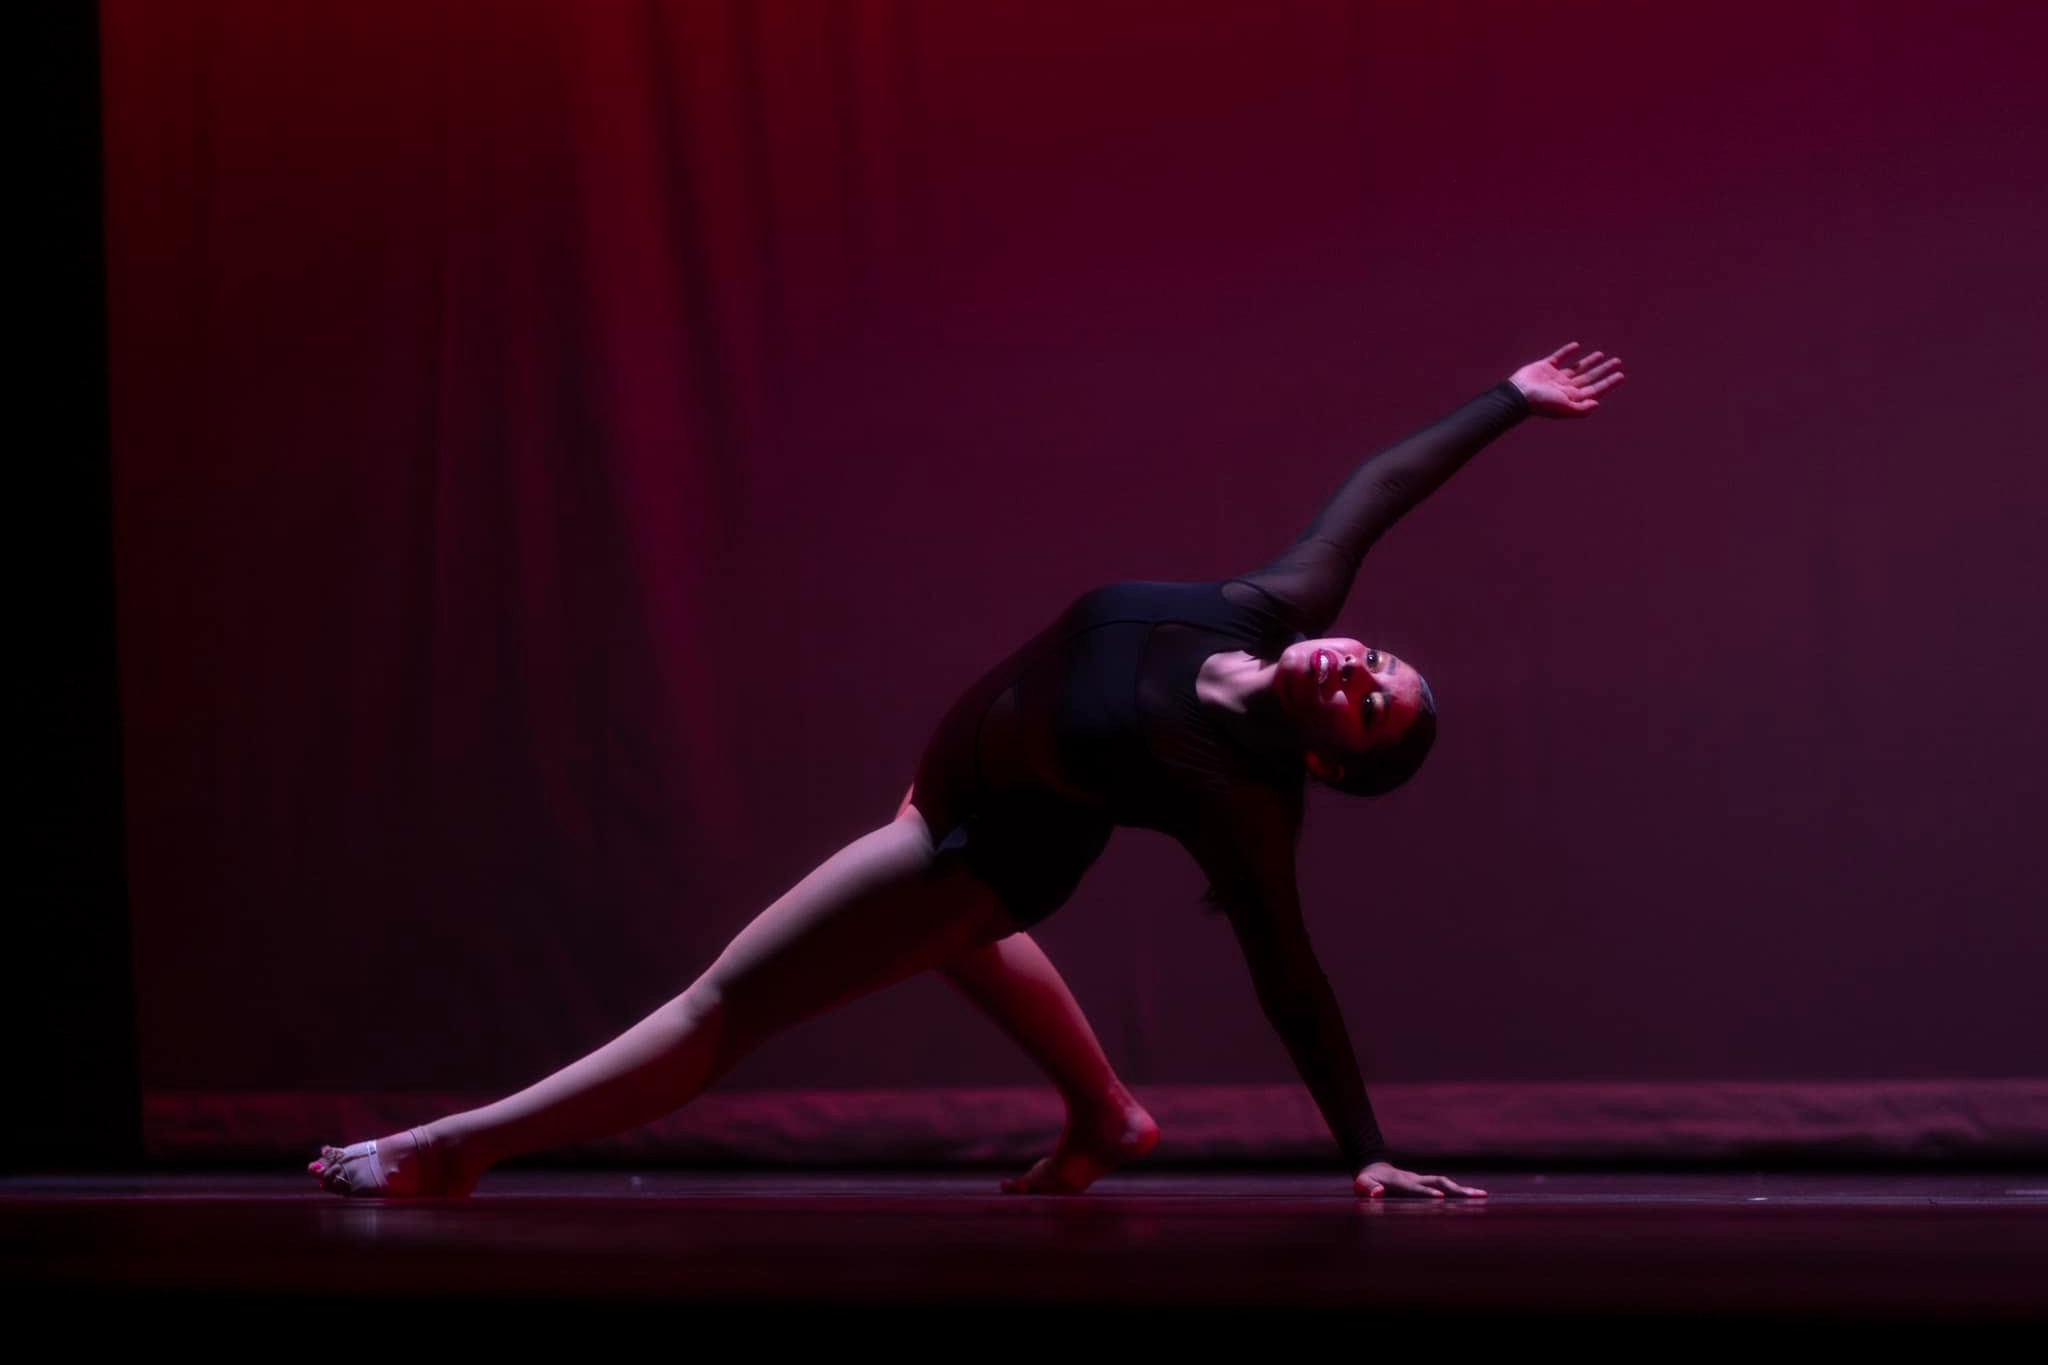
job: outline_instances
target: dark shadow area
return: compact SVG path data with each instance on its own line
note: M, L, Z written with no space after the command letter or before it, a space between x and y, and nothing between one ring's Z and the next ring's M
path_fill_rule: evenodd
M29 814L17 834L23 869L7 931L14 979L6 991L9 1032L8 1121L0 1127L0 1169L56 1164L78 1169L132 1165L140 1159L140 1124L123 818L112 546L99 102L97 5L35 6L16 28L29 38L22 69L34 125L19 223L24 304L18 315L14 383L24 420L10 459L20 586L14 675L21 692L16 770Z

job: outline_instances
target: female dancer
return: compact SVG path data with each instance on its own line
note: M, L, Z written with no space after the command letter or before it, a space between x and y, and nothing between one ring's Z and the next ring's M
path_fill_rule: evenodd
M1585 417L1623 377L1619 360L1567 344L1358 466L1296 540L1257 572L1213 583L1114 582L1081 594L1046 628L965 691L938 723L894 820L845 845L759 914L689 988L609 1043L513 1096L372 1142L329 1148L309 1167L327 1190L354 1196L465 1196L492 1163L609 1134L656 1119L703 1091L772 1032L923 970L938 969L1035 1059L1067 1101L1067 1126L1055 1150L1005 1190L1071 1194L1157 1143L1157 1127L1120 1082L1065 983L1025 931L1063 904L1118 824L1166 831L1194 855L1235 931L1266 1017L1281 1036L1364 1195L1475 1196L1485 1193L1390 1162L1332 992L1313 954L1297 901L1294 858L1306 777L1361 796L1387 792L1417 770L1435 736L1435 707L1428 687L1410 663L1346 637L1325 637L1373 540L1523 416Z

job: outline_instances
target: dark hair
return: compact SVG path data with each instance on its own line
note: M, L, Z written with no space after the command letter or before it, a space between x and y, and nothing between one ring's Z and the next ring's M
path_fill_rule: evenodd
M1437 728L1437 713L1433 695L1426 681L1419 677L1421 706L1400 738L1392 742L1343 759L1344 777L1324 784L1351 795L1376 796L1390 792L1408 780L1419 769L1433 744Z

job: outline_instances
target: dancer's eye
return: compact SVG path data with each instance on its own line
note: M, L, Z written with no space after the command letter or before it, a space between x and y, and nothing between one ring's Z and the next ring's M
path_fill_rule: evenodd
M1382 657L1377 650L1368 650L1365 657L1366 664L1369 670L1376 671L1382 666Z
M1364 724L1370 725L1378 719L1381 713L1381 706L1383 699L1383 694L1375 692L1367 695L1361 710L1361 719Z

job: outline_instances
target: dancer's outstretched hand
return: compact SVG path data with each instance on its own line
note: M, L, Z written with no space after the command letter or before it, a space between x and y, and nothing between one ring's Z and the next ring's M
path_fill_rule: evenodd
M1618 385L1624 378L1619 357L1603 358L1603 352L1595 351L1577 360L1566 359L1579 345L1572 341L1545 358L1520 368L1510 379L1523 392L1535 414L1554 418L1587 416L1600 406L1596 396Z
M1442 1198L1447 1195L1485 1198L1486 1190L1466 1187L1440 1175L1422 1175L1399 1169L1386 1161L1370 1163L1354 1180L1355 1194L1369 1198L1393 1197Z

